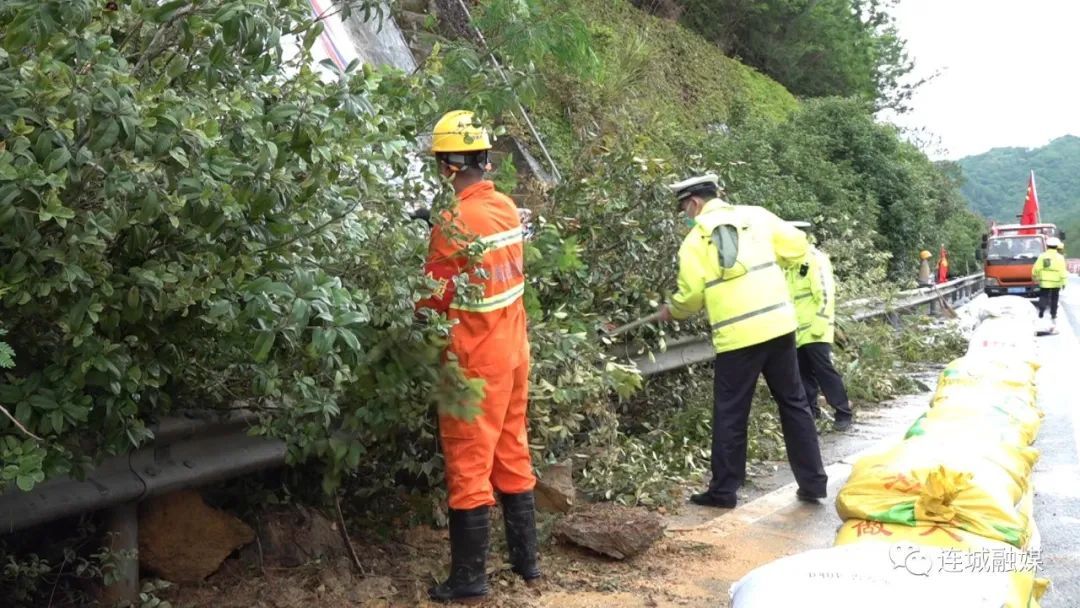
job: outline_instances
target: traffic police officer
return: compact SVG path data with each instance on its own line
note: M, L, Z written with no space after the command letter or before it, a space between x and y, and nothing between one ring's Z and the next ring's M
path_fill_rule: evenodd
M720 191L718 176L709 174L670 185L681 209L694 222L679 251L678 293L659 310L660 320L687 318L706 308L715 350L712 456L712 478L707 491L691 496L692 503L705 506L734 508L738 489L745 479L748 420L757 377L763 374L778 407L789 462L799 487L797 497L808 502L826 497L827 477L823 467L816 429L799 374L795 342L796 316L782 269L805 257L808 246L805 234L760 206L734 206L717 197Z
M836 291L831 263L827 255L811 244L806 255L786 270L789 290L794 303L798 323L796 338L799 368L808 403L815 418L821 417L818 402L819 389L824 393L827 403L835 409L834 430L845 431L852 425L852 411L842 377L833 366L831 349L835 333L835 313ZM805 222L790 222L795 227L806 228L810 225Z
M1063 247L1062 241L1056 237L1049 237L1046 241L1047 250L1039 256L1032 268L1032 278L1039 283L1039 292L1038 311L1040 319L1044 318L1045 311L1049 308L1052 321L1051 329L1056 332L1056 321L1058 310L1060 292L1066 285L1068 278L1068 269L1066 260L1060 251Z

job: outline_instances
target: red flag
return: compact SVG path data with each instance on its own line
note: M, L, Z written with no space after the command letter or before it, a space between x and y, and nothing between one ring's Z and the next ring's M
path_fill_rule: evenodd
M1030 225L1039 223L1039 208L1033 170L1030 174L1026 197L1020 220L1021 225ZM1021 234L1035 234L1034 230L1021 232Z
M945 283L948 279L948 262L946 250L942 244L939 254L938 270L937 283Z

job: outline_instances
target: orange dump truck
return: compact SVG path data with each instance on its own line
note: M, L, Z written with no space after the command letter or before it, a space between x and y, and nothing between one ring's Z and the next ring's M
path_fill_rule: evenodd
M984 290L988 296L1009 295L1016 295L1028 297L1038 297L1038 287L1032 278L1032 268L1035 261L1046 249L1046 239L1056 236L1064 241L1065 235L1053 224L1035 224L1031 225L1011 225L995 226L991 233L984 235L978 256L983 261L985 278Z

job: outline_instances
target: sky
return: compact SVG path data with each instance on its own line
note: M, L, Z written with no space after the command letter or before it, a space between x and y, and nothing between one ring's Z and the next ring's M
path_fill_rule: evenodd
M882 117L902 127L926 130L934 143L923 148L933 159L956 159L1002 146L1037 147L1066 134L1080 135L1080 28L1080 0L900 0L893 11L901 36L907 39L907 49L916 65L913 75L916 79L940 72L936 78L919 89L910 103L912 110L905 115Z

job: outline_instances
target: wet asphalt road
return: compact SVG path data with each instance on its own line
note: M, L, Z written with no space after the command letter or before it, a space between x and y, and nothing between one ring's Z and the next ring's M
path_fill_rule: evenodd
M1035 492L1035 517L1042 539L1042 575L1051 580L1053 586L1041 602L1043 608L1080 608L1080 398L1076 391L1080 369L1080 279L1073 277L1062 295L1064 314L1059 313L1058 335L1039 337L1039 356L1042 367L1039 373L1039 401L1046 415L1036 445L1040 449L1041 457L1033 477Z

